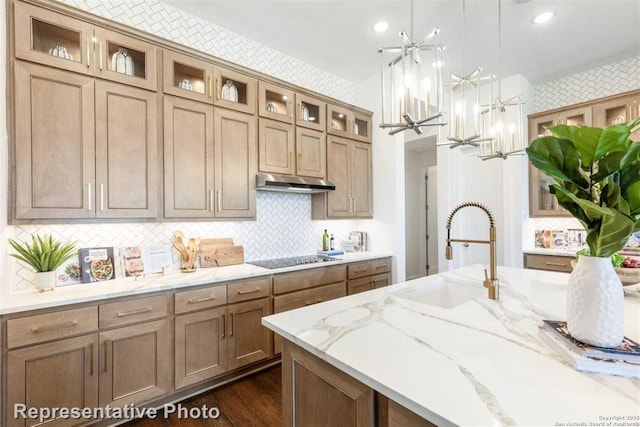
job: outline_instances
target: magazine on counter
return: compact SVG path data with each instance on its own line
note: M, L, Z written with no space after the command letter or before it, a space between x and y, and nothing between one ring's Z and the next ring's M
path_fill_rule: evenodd
M546 329L554 333L559 337L578 354L585 357L616 359L640 363L640 344L626 337L618 347L612 348L605 348L594 346L578 341L569 334L566 323L561 321L543 320Z
M164 269L171 270L173 263L170 245L143 245L139 246L121 247L119 250L122 270L125 277L139 276L148 274L161 273Z
M82 283L82 274L79 257L78 255L62 264L56 271L56 286L64 286L78 284Z
M79 250L82 283L99 282L115 279L114 258L113 247L102 247L100 248L84 248Z
M579 371L591 373L595 373L633 378L640 378L640 362L633 362L617 359L589 357L582 355L575 351L575 347L568 345L566 341L557 334L542 326L539 326L539 335L543 342L549 346L554 351L573 368Z

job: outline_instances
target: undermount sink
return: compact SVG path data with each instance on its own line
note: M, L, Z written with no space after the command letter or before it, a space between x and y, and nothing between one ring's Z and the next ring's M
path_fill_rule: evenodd
M487 292L485 288L477 285L468 285L441 280L439 281L430 281L426 283L419 284L409 289L396 292L393 296L418 303L430 305L448 309L454 308L469 301L485 296Z

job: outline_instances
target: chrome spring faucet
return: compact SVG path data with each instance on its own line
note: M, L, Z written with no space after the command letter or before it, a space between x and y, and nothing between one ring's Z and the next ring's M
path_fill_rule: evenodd
M451 242L488 244L490 252L490 274L487 273L487 269L484 270L485 278L483 282L484 286L488 289L488 299L499 300L499 284L496 273L497 268L496 251L496 235L495 220L493 215L487 207L477 202L466 202L455 207L448 217L446 225L447 233L446 260L452 260L453 256ZM451 224L454 216L462 209L467 207L475 207L480 209L486 213L488 217L490 226L489 231L489 240L451 239Z

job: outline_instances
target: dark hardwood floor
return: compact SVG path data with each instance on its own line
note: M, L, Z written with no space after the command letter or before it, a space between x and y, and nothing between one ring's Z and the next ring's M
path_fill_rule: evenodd
M175 413L167 419L142 419L126 423L125 427L171 427L175 426L188 427L254 427L274 427L281 426L282 414L281 379L281 366L278 365L238 381L210 391L181 402L183 406L187 408L207 406L220 408L220 417L216 419L180 419Z

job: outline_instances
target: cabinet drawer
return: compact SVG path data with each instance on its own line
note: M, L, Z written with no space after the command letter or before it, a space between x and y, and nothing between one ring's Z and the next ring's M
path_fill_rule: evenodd
M278 296L274 297L274 313L284 312L289 310L306 306L341 297L346 296L346 286L345 282L342 282L320 287L315 289L311 289L297 292L286 295Z
M535 255L525 254L526 268L544 270L566 272L571 272L572 268L570 262L573 258L571 257L545 255Z
M343 281L347 278L344 264L337 266L319 268L297 272L279 275L275 276L273 280L273 294L279 294L308 288Z
M230 283L228 286L228 302L233 303L255 299L261 298L269 296L270 277L255 280Z
M96 306L69 310L9 320L7 323L7 342L8 348L12 348L56 339L64 338L94 331L98 329L98 311Z
M99 305L99 324L100 328L107 328L135 323L159 318L167 316L168 310L168 295L160 295L158 296L121 301L108 304Z
M383 287L388 286L391 284L391 274L389 273L382 273L384 274L379 274L371 277L371 279L373 285L374 290L375 289Z
M227 303L227 285L220 285L181 292L175 294L175 313L177 314L223 305Z
M348 281L347 286L348 295L364 292L374 289L373 284L371 277L364 277L357 279Z
M384 258L370 261L356 263L348 265L348 279L354 279L375 274L386 273L391 271L391 258Z

